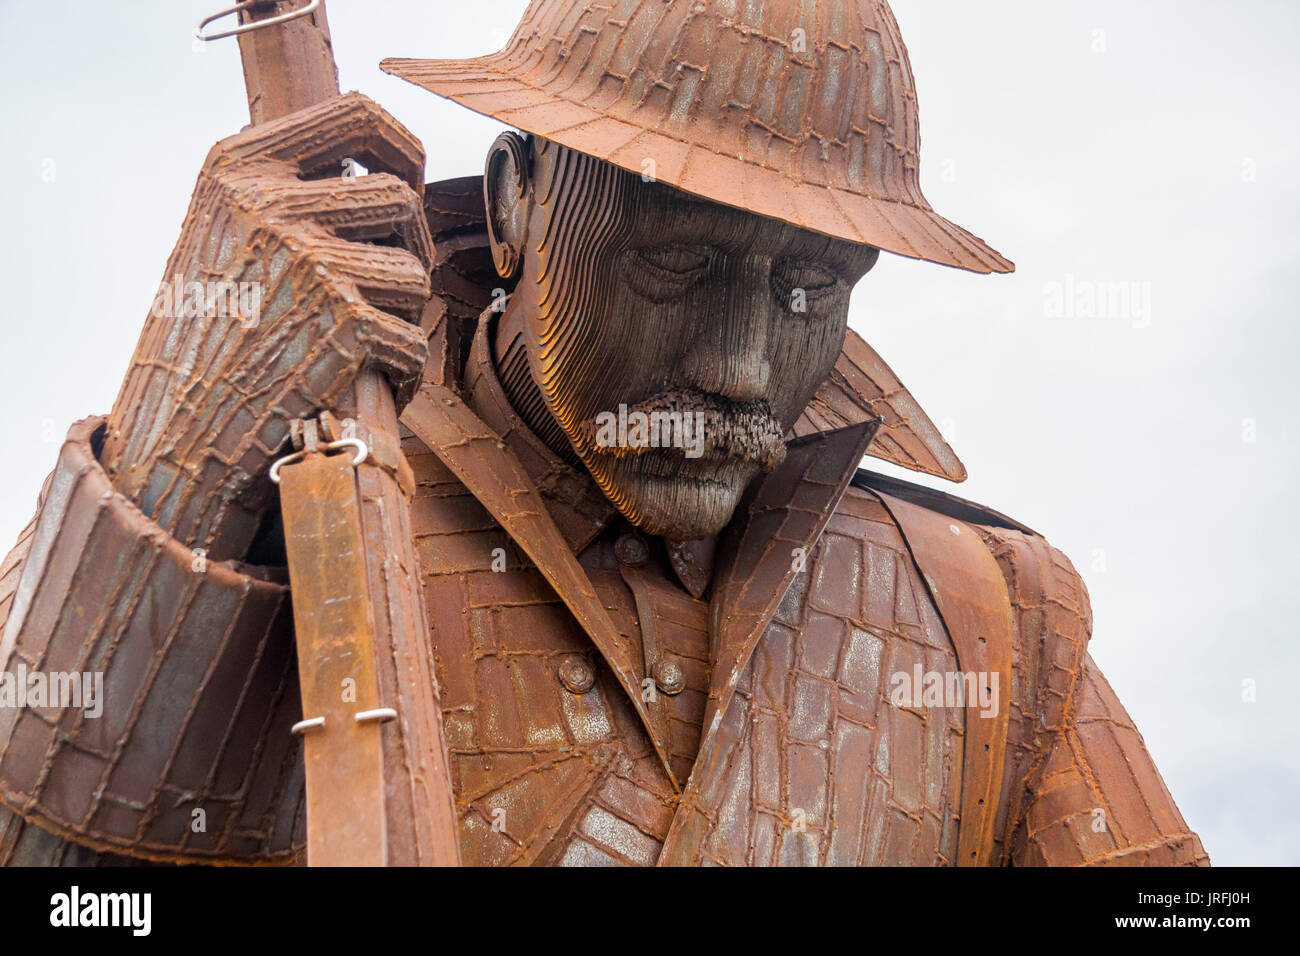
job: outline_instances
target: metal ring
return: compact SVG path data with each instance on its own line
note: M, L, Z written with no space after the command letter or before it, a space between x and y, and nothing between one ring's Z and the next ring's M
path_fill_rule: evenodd
M254 31L263 28L285 23L312 13L320 6L321 0L311 0L307 6L299 10L242 25L226 32L205 36L202 31L205 26L217 20L266 0L244 0L232 7L221 11L204 19L194 30L194 36L201 41L209 42Z
M302 720L294 724L291 729L291 733L295 735L300 735L309 730L323 728L325 724L325 716Z
M398 715L396 710L392 708L380 708L356 713L354 718L357 724L363 724L373 722L384 722L396 719Z
M351 464L355 467L364 462L369 454L369 449L365 442L358 438L352 437L318 445L318 451L325 452L336 450L343 447L354 447L357 451ZM279 459L271 465L269 476L271 481L276 484L280 484L280 471L283 466L296 462L305 457L308 452L304 449L290 454Z

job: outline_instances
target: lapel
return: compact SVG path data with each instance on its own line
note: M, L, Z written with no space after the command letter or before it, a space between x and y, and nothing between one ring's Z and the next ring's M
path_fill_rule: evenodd
M494 323L485 314L475 334L463 379L468 406L511 450L546 503L547 510L575 555L579 555L618 514L617 509L600 491L588 473L565 462L532 432L510 405L492 363L490 343Z
M880 423L877 419L825 434L816 434L790 442L785 462L760 483L755 491L738 509L738 514L725 534L715 572L710 614L710 629L714 660L704 724L706 739L716 728L750 656L796 575L801 572Z
M719 744L724 735L723 719L745 666L797 574L803 571L807 561L881 423L877 418L828 433L811 435L789 442L786 461L765 479L741 505L722 542L715 576L710 621L714 661L699 753L660 858L660 865L671 865L700 838L705 821L698 807L698 795L705 782L718 777L716 764L728 750Z
M881 420L866 453L908 469L960 482L967 478L966 470L933 422L879 354L853 330L848 329L840 356L829 377L817 391L792 429L795 436L832 431L877 418Z

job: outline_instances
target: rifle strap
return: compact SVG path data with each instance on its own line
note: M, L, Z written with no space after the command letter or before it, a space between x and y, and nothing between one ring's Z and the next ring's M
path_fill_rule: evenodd
M387 858L382 721L396 714L381 707L375 667L375 630L368 581L357 478L352 456L316 451L284 465L279 474L304 719L295 729L304 734L309 866L384 866Z

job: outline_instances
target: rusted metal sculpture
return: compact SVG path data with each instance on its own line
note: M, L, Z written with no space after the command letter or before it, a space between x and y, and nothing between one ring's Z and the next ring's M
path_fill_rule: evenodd
M210 153L167 276L257 283L266 290L261 315L162 314L149 319L112 415L74 425L31 525L0 570L5 672L102 672L104 715L50 707L0 707L0 859L10 862L230 862L544 864L1205 864L1125 711L1086 653L1092 625L1085 587L1067 559L1027 527L977 504L857 468L864 454L959 482L965 468L878 354L846 327L849 293L884 250L978 272L1010 272L1009 261L929 208L918 187L918 115L906 53L884 0L814 5L782 0L747 7L713 0L535 0L504 52L470 61L385 60L384 68L517 128L492 145L483 176L422 185L423 151L408 131L363 96L336 96L323 10L242 37L254 125ZM268 2L243 10L245 21L294 11ZM338 177L346 158L364 161L370 176Z

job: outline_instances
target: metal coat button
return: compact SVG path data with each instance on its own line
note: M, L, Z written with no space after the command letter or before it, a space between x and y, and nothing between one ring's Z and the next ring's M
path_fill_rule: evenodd
M649 550L645 541L637 535L627 534L620 537L615 544L615 554L619 561L631 567L638 567L646 563L649 556Z
M568 655L561 661L558 672L559 678L565 689L576 695L583 695L593 687L595 679L594 670L587 658L579 655Z
M654 668L654 675L655 681L660 691L668 695L674 695L681 692L685 685L684 673L679 663L671 659L665 659L657 663Z

